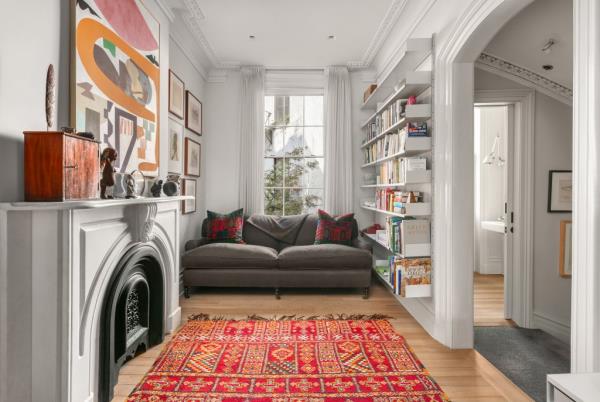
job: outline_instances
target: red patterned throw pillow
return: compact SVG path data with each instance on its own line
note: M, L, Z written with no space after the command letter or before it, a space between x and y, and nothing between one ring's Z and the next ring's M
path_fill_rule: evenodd
M353 213L336 216L332 216L326 212L319 209L318 211L319 219L315 239L315 244L332 244L351 245L352 241L352 236L354 216Z
M244 244L243 237L242 239L244 219L243 214L243 209L239 209L228 214L222 214L211 211L207 211L207 239L213 242L223 242Z

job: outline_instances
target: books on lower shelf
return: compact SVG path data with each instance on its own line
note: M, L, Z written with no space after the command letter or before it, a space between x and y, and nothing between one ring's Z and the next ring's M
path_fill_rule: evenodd
M430 297L432 292L431 269L431 258L406 258L390 257L389 262L390 271L389 272L389 282L395 294L405 298L418 297Z
M385 230L387 235L386 242L390 251L394 253L402 255L405 257L421 257L430 256L431 250L430 221L423 219L417 219L410 217L387 217Z
M413 173L413 177L418 177L419 174L415 175L416 172L420 172L424 180L425 178L424 174L427 170L427 162L425 157L407 157L399 159L394 159L384 162L379 166L377 178L377 184L406 183L410 182L408 174Z
M396 213L405 213L407 204L423 203L423 193L416 191L400 191L389 188L379 190L376 190L376 196L375 208Z

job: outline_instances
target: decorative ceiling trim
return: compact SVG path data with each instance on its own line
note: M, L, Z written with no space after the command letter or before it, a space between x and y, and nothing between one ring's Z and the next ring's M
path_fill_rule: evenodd
M213 69L209 71L209 72L207 80L208 83L223 83L226 81L227 77L227 70L217 69Z
M180 49L183 54L200 75L206 81L208 77L206 70L201 61L199 57L194 54L194 51L187 46L184 45L185 42L182 39L179 33L172 29L170 33L170 38L175 45Z
M167 4L165 3L170 0L156 0L156 2L158 6L165 15L166 15L170 22L174 22L175 18L175 15L171 9L171 7Z
M207 19L196 0L184 0L185 9L189 12L182 12L181 16L184 21L185 22L195 38L203 48L212 65L218 68L220 64L218 59L214 50L206 38L200 26L200 21Z
M573 90L548 78L526 68L515 64L496 56L486 53L482 53L477 60L476 65L480 69L494 73L516 81L522 84L535 89L565 104L572 105Z
M393 0L378 28L370 42L368 47L361 61L348 61L347 66L352 69L368 68L390 34L394 26L398 21L407 4L407 0Z

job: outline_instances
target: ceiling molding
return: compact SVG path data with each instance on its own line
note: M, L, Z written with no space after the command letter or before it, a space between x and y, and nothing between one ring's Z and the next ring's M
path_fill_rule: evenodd
M228 72L227 70L219 69L213 69L209 71L209 72L207 80L208 83L223 83L225 82L227 78Z
M496 56L486 53L482 53L476 61L476 67L482 70L490 72L499 75L517 82L521 84L534 89L559 101L568 105L572 105L573 94L573 90L548 78L526 68L515 64Z
M171 8L167 3L170 0L156 0L156 2L158 6L168 19L171 23L174 22L175 18L175 14L173 12Z
M202 47L212 65L218 68L220 64L218 59L214 50L206 38L200 26L200 22L206 18L199 5L196 0L184 0L184 4L187 12L181 12L181 16L184 21L192 33L194 37Z
M201 76L205 81L209 78L206 70L201 61L201 57L197 56L193 50L183 44L186 43L181 39L180 33L172 29L170 33L170 38L174 44L178 47L191 64Z
M370 43L361 61L349 61L347 64L348 68L357 69L366 68L370 66L379 51L390 34L394 26L398 21L407 4L407 0L393 0Z

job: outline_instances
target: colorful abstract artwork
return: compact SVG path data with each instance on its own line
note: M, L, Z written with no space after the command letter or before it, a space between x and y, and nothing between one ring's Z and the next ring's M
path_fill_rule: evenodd
M143 5L140 0L75 0L75 24L74 79L72 85L72 121L78 131L92 132L104 147L112 147L118 151L118 159L114 164L120 172L127 173L137 169L149 176L157 176L159 164L159 74L159 23Z

